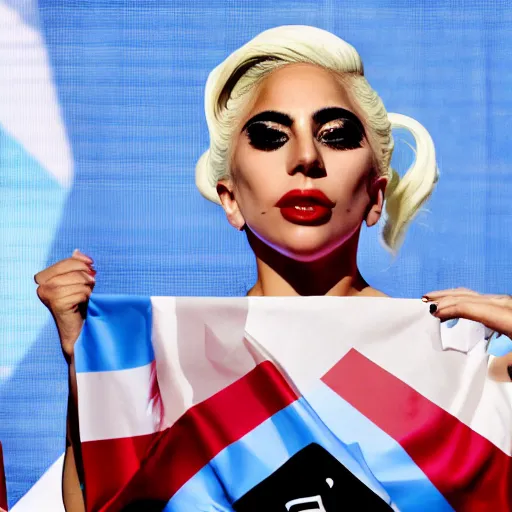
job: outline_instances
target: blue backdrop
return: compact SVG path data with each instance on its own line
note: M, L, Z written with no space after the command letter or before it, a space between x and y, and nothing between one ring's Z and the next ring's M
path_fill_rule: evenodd
M228 226L221 209L201 198L194 185L194 163L209 144L203 110L203 89L209 71L236 48L264 29L283 24L311 24L331 31L353 44L362 54L368 78L390 111L410 115L426 125L436 144L441 180L426 210L417 217L397 258L391 258L379 244L377 228L363 232L360 254L361 272L372 285L394 296L417 297L432 289L464 285L481 291L510 292L512 237L511 199L512 62L511 1L351 0L265 0L241 2L230 0L197 0L191 3L167 0L135 2L114 0L0 0L0 277L0 439L4 445L10 504L15 503L63 451L66 392L66 373L52 319L36 298L32 274L79 249L94 257L98 271L96 292L156 295L243 295L252 284L255 269L244 236ZM405 143L398 142L394 163L403 171L412 154Z

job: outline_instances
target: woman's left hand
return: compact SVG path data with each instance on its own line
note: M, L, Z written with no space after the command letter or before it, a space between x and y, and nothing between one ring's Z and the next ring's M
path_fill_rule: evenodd
M430 310L433 315L443 321L451 319L462 318L476 321L497 332L512 338L512 296L508 295L481 294L465 288L458 288L432 292L425 294L422 300L430 303ZM501 381L512 381L512 352L504 356L496 358L490 367L489 374L493 379Z
M476 321L497 332L512 337L512 296L508 295L490 295L480 294L471 290L463 288L445 290L432 292L424 294L423 301L431 303L431 313L442 321L457 318L463 318Z

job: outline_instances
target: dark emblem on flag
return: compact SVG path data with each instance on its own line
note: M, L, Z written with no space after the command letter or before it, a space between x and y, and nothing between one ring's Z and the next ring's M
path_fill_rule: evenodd
M313 443L302 449L271 475L249 491L233 504L234 510L240 512L324 512L357 511L388 512L393 509L381 498L357 478L342 464L320 445Z
M131 503L123 508L121 512L162 512L168 504L168 501L156 500L146 499L148 500L141 500Z

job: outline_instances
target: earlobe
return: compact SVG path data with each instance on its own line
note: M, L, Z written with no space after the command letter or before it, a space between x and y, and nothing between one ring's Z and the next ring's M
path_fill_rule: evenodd
M217 191L222 206L224 210L229 223L238 230L242 230L245 225L245 220L240 210L234 195L232 180L219 180L217 184Z
M379 220L381 216L384 203L384 194L387 183L386 178L379 178L372 184L370 192L370 207L367 214L366 219L366 223L368 227L374 226Z

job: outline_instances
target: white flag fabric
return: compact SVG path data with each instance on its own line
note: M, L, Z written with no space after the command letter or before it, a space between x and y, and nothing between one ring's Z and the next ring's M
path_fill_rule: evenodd
M442 511L512 510L512 409L509 385L489 380L486 328L479 324L461 320L451 329L430 315L427 305L418 300L378 298L189 298L110 296L93 295L84 329L76 347L80 426L88 511L145 510L188 511L290 511L309 510L338 511L355 499L361 510Z

